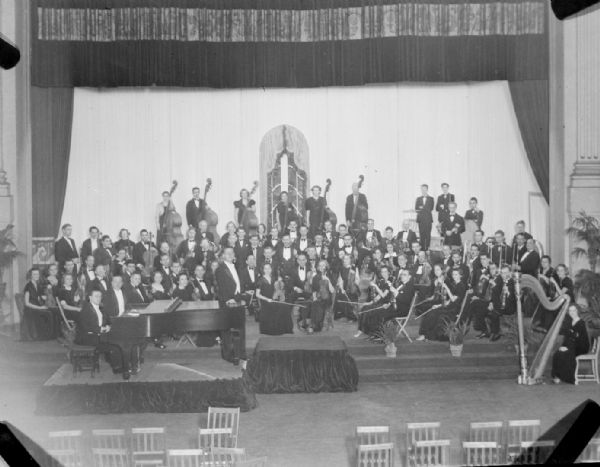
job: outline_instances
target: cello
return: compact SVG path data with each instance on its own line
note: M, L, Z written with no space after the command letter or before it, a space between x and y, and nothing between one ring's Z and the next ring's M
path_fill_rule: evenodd
M241 224L248 233L256 233L259 223L256 213L246 208L244 210L241 221ZM250 200L257 190L258 186L258 181L254 181L253 186L249 194L248 200Z
M205 209L204 213L203 218L206 222L208 227L207 231L213 234L215 244L219 244L220 240L220 236L217 232L216 227L218 223L218 215L210 208L206 202L207 194L210 190L212 186L212 179L207 177L204 193L203 199L205 202Z
M144 252L142 256L144 261L144 266L141 272L144 279L151 282L151 275L153 270L155 258L160 255L153 242L153 234L149 231L149 248Z
M170 200L165 212L164 217L162 236L169 244L173 252L184 238L181 230L182 224L182 219L180 215L176 210L172 200ZM178 185L178 181L173 180L169 194L171 197Z
M323 226L323 224L327 219L331 222L334 232L336 227L337 221L337 217L335 213L331 210L328 204L327 204L323 212L321 221L320 225ZM326 203L327 203L327 196L331 186L332 182L330 178L327 178L325 187L324 192L324 196Z

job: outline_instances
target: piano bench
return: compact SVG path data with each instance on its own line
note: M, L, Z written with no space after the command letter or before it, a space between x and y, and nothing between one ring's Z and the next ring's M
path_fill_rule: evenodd
M95 346L86 346L74 344L69 346L68 355L69 360L73 368L73 377L84 371L91 371L91 377L93 378L95 373L99 371L99 353Z

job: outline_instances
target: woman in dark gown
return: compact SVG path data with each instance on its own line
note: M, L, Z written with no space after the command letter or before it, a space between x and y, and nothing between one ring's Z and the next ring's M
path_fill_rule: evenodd
M288 333L293 334L292 307L286 304L278 303L273 300L275 292L275 280L272 274L272 268L271 264L263 264L263 276L258 280L257 286L256 295L260 302L259 325L260 334L279 335Z
M328 264L326 260L320 260L317 265L317 272L312 279L311 290L312 288L312 302L310 306L310 323L308 329L309 333L314 332L319 332L322 330L325 314L331 307L333 303L333 295L335 292L334 286L328 276Z
M165 290L162 284L163 280L163 274L159 271L155 271L153 274L153 281L150 287L149 294L153 300L167 300L171 298L169 291Z
M360 312L358 320L358 327L360 332L370 336L376 336L382 324L394 316L395 299L390 289L391 284L390 279L390 272L387 266L383 266L380 271L378 280L371 284L376 295L373 303Z
M283 191L280 195L280 200L276 206L277 215L277 219L279 226L280 232L285 232L290 222L294 221L298 222L298 214L295 207L289 201L287 192Z
M65 274L62 279L63 284L57 295L57 300L63 308L65 316L68 320L76 321L80 310L81 310L81 303L83 294L74 284L74 277L70 274Z
M568 275L568 270L565 264L559 264L556 268L556 282L558 286L558 292L561 296L565 294L569 296L572 302L574 302L574 285L572 279Z
M24 315L21 324L21 340L48 340L54 338L54 321L52 312L46 305L46 298L45 291L40 283L40 270L37 268L32 268L29 273L29 280L24 289Z
M178 298L184 301L194 301L193 295L194 291L192 284L189 283L189 279L187 273L180 273L178 276L178 283L172 293L172 298Z
M568 314L571 321L570 325L560 332L564 337L562 345L554 355L552 369L552 375L554 383L564 382L573 384L575 380L576 357L589 352L589 339L585 322L579 317L579 307L575 304L569 304Z
M245 211L248 210L254 211L256 203L253 199L250 198L250 194L248 190L242 189L240 192L240 199L234 202L234 209L238 226L242 226L242 220L244 216Z

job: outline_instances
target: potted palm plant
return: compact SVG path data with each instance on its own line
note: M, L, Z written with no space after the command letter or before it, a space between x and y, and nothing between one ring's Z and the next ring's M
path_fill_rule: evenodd
M2 308L2 303L6 296L7 283L4 280L4 272L9 268L16 257L22 254L22 253L18 251L16 246L12 239L12 233L14 226L10 224L0 231L0 318L4 319L4 314Z
M443 329L444 335L448 338L450 345L450 349L452 356L456 357L460 357L462 354L464 339L467 333L469 328L466 322L458 323L453 320L444 319Z
M600 258L600 221L593 216L587 215L585 211L580 211L578 215L573 218L571 225L567 230L567 234L580 243L584 243L587 249L580 246L576 247L572 250L572 254L577 258L583 257L587 257L590 266L590 270L595 273L598 265L598 258Z
M397 351L396 343L399 337L400 332L400 328L395 321L391 320L384 323L380 326L377 336L385 344L385 348L386 356L391 358L396 357Z

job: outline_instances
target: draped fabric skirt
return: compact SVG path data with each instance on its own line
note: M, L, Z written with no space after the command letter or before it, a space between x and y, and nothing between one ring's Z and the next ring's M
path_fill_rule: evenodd
M259 329L261 334L274 335L289 334L293 334L292 307L293 306L260 300L261 307L259 317Z
M575 380L576 359L575 352L570 349L563 351L557 351L554 355L552 369L552 378L558 378L564 382L574 384Z

